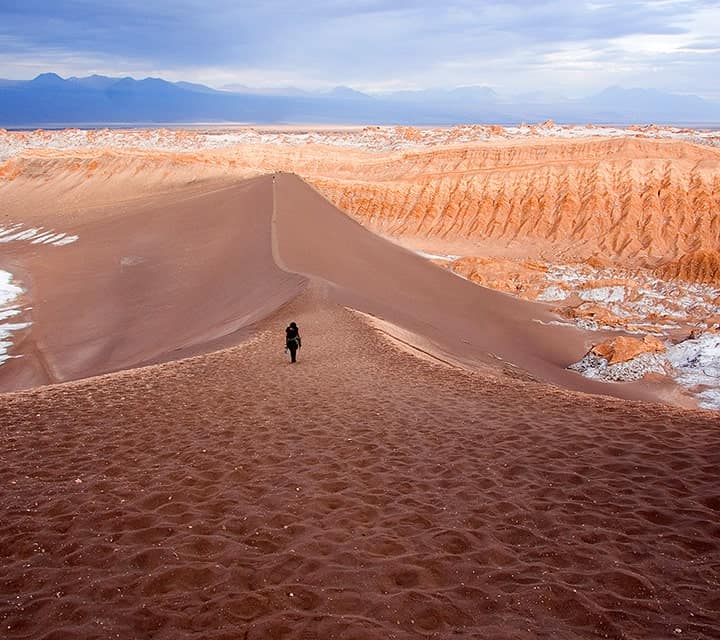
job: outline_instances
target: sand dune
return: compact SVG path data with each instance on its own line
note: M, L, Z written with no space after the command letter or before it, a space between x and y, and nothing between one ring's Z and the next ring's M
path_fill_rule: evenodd
M301 289L303 278L283 272L274 265L270 246L272 201L271 182L267 179L169 201L153 201L107 210L94 218L88 215L71 226L79 241L58 249L28 243L9 245L3 259L9 260L14 274L28 281L26 299L32 310L24 316L32 324L15 346L14 355L21 355L0 368L0 384L5 390L71 380L161 360L174 359L241 340L246 334L241 330L292 298Z
M631 398L660 399L668 388L645 382L617 386L588 380L566 368L585 354L595 338L575 328L556 325L557 318L544 307L478 287L373 234L344 215L301 180L291 175L281 174L183 196L155 196L86 216L71 229L79 241L55 251L28 243L11 246L13 273L30 275L27 296L31 326L15 344L14 359L0 369L0 385L7 390L76 379L199 353L241 341L247 334L241 330L296 296L309 276L334 289L334 300L411 332L438 356L476 369L490 367L574 389Z
M22 319L33 323L17 335L12 358L0 367L1 389L29 389L0 395L0 629L7 638L474 638L717 638L720 634L720 545L718 541L720 434L717 414L640 400L684 401L656 379L620 386L591 381L566 370L602 335L559 324L551 308L478 286L370 232L323 197L322 179L280 173L252 178L269 162L333 164L325 149L309 148L287 154L265 147L254 156L249 152L172 154L33 152L14 160L0 185L3 217L31 228L57 229L78 239L61 247L23 240L4 243L0 262L25 288ZM289 365L283 353L283 327L294 319L304 335L298 365ZM701 175L705 150L680 145L697 175ZM388 162L356 150L339 173L353 171L352 161ZM451 149L438 164L449 168L463 151ZM570 172L572 150L555 150Z

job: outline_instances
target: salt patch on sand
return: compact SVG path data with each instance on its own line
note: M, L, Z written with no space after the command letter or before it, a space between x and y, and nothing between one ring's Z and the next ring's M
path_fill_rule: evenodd
M670 377L697 397L701 408L720 410L720 333L707 333L693 339L689 339L675 345L668 345L666 354L644 353L626 362L611 364L604 358L591 353L586 354L581 361L567 367L589 378L598 379L610 382L623 382L639 380L649 373L660 373Z
M660 332L686 324L705 329L709 327L701 318L711 318L720 315L720 305L715 303L720 297L720 289L708 284L677 281L664 281L644 272L632 272L612 267L598 269L581 263L551 266L546 273L546 287L535 299L546 302L562 301L574 293L583 301L604 306L619 319L626 319L622 326L600 325L591 328L632 330L632 324L645 324L643 331L648 332L647 318L653 318L652 325ZM578 318L575 323L585 327L586 318ZM592 286L594 282L603 282L603 286Z
M612 302L622 302L625 298L625 288L621 286L608 286L581 290L577 293L581 299L587 301L593 301L609 303Z
M666 373L665 364L666 359L661 355L648 353L642 354L626 362L611 364L603 357L588 352L581 361L568 367L570 369L582 373L585 377L612 382L625 382L639 380L649 372Z
M31 323L9 323L1 322L22 313L20 309L10 305L23 293L23 289L17 285L12 283L12 274L6 271L0 270L0 365L9 359L8 351L12 345L11 337L13 332L27 328Z
M0 243L7 243L15 241L29 241L33 244L50 244L54 246L62 246L70 244L78 240L78 235L69 235L63 232L57 232L54 230L43 230L43 227L23 229L21 224L16 223L6 227L0 227Z
M675 378L681 385L692 390L696 390L696 394L701 398L700 406L704 408L720 410L720 333L705 333L697 338L684 341L668 348L667 353L667 358L676 371Z
M536 299L540 301L545 301L549 302L554 301L560 301L564 300L569 296L569 292L561 287L553 285L548 287L545 291L538 295Z
M0 161L11 158L26 149L82 149L124 148L196 153L199 149L222 149L244 144L304 146L308 144L317 144L358 149L377 152L502 140L552 138L572 139L583 138L647 138L681 140L713 146L720 146L720 135L715 131L683 129L675 127L629 127L556 125L552 122L539 125L501 127L478 125L461 125L447 128L385 127L372 126L340 131L262 131L229 127L225 130L194 131L161 129L95 130L68 129L56 131L0 132Z
M460 258L461 256L454 255L438 254L429 253L421 251L415 251L416 254L428 259L435 260L439 260L451 262Z

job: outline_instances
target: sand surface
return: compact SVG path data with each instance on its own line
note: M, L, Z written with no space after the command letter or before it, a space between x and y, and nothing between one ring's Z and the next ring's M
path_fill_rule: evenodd
M419 359L396 348L356 314L331 303L322 288L312 286L296 300L253 328L253 337L243 345L201 357L1 397L0 624L7 638L481 638L673 638L712 638L720 635L720 561L718 536L720 437L716 415L556 391L532 383L506 382ZM289 365L282 351L282 331L289 318L299 323L304 341L297 365Z
M586 338L580 330L534 322L553 317L547 308L474 285L362 229L295 176L278 175L196 192L144 198L35 221L65 221L78 242L58 248L15 243L4 258L15 273L28 274L33 325L15 347L24 356L2 365L3 385L13 386L7 373L26 371L25 386L71 381L0 395L0 631L7 638L500 638L714 638L720 636L720 489L720 421L716 414L633 400L658 396L653 384L610 386L564 371L565 361L582 352ZM293 319L300 327L304 345L294 366L283 353L284 326ZM136 366L228 346L220 351L142 368ZM625 396L618 399L563 390L549 384ZM92 330L92 349L76 348Z

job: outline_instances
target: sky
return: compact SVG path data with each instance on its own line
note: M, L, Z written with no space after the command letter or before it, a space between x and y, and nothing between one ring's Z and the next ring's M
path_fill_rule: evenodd
M490 1L476 0L264 0L260 2L229 0L0 0L0 79L29 79L40 73L52 71L65 77L98 74L114 76L153 77L202 83L217 88L233 85L322 89L343 85L370 92L477 85L492 87L501 95L514 96L540 92L554 96L581 97L612 86L653 88L720 100L720 0L661 0L616 2L609 0Z

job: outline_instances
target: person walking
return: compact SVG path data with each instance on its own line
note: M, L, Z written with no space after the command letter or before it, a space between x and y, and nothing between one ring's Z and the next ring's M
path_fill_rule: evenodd
M289 349L291 358L291 363L295 363L297 350L301 347L301 339L299 334L299 330L295 322L291 322L286 329L286 353Z

